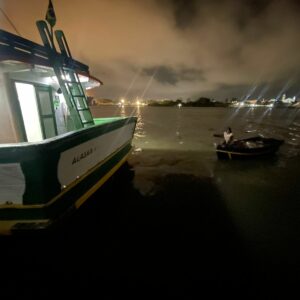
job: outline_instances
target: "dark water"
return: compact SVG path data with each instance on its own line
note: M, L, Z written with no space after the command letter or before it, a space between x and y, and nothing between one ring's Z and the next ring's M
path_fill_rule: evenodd
M94 115L101 116L132 114L139 116L132 155L126 165L74 215L48 233L1 238L2 273L5 277L1 282L2 292L12 296L65 297L83 297L87 299L153 298L206 299L222 296L236 297L240 299L251 298L271 299L275 296L289 298L292 293L299 297L300 263L300 191L299 186L300 122L297 110L291 109L245 109L240 111L227 109L197 108L182 109L145 107L138 109L130 108L100 107L93 110ZM236 137L260 134L286 139L277 156L267 160L243 161L218 161L215 154L213 133L222 132L226 125L231 125Z

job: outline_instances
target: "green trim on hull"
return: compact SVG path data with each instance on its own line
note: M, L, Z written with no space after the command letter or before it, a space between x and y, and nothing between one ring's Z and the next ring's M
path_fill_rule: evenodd
M95 124L95 125L99 125L108 123L113 122L115 121L125 119L122 117L108 117L110 118L106 117L108 118L94 118L93 120Z

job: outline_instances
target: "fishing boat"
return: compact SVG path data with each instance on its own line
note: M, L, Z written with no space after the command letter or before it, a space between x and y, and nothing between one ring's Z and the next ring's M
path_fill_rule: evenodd
M216 146L216 152L219 159L245 159L262 157L269 156L277 152L279 148L283 143L285 141L279 139L262 137L263 136L257 136L248 138L236 140L228 144L224 143L221 143Z
M37 27L43 41L42 45L0 29L0 129L0 234L7 234L23 231L49 228L64 216L77 209L125 163L132 149L132 141L137 119L132 117L93 118L87 102L86 90L100 86L103 82L90 75L88 66L76 60L72 56L63 31L53 29L53 22L48 24L43 20L37 22Z

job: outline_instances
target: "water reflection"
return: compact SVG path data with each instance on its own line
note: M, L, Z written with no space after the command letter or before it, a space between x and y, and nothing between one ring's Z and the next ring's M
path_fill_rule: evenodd
M126 114L125 107L126 106L122 105L120 107L120 116L122 117L126 117Z
M136 110L135 110L137 118L136 130L135 135L136 138L144 138L146 136L145 133L144 128L144 124L141 110L140 106L137 106Z
M134 115L138 118L137 119L136 127L134 135L134 139L138 141L141 141L146 138L146 132L144 129L144 122L142 112L143 108L141 108L138 104L133 111L134 111ZM136 152L142 151L142 148L140 147L136 148L133 150ZM145 139L144 143L147 144L147 142Z
M176 137L178 144L182 145L184 143L183 138L181 133L182 121L182 112L181 114L182 109L181 106L178 106L176 114Z
M212 145L213 140L210 128L218 133L222 133L227 124L233 129L236 138L248 138L252 136L260 135L282 139L286 140L280 150L280 154L283 159L298 156L300 155L300 109L293 109L262 107L257 107L253 109L245 108L229 108L223 109L209 108L205 109L199 108L180 108L176 107L168 108L164 108L144 106L128 106L123 107L113 106L105 106L93 107L93 112L96 117L123 116L137 116L137 122L133 143L139 151L147 149L165 149L193 151L201 151L202 155L205 149L207 156L205 161L215 161L215 155L214 148Z

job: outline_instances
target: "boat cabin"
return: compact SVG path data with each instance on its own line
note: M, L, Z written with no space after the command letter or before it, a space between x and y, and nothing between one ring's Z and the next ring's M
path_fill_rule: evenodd
M72 59L62 31L58 39L64 42L62 50L66 53L57 52L54 45L48 48L2 30L0 30L0 138L0 144L27 142L37 142L95 124L88 107L85 91L101 84L99 80L89 75L88 67Z

